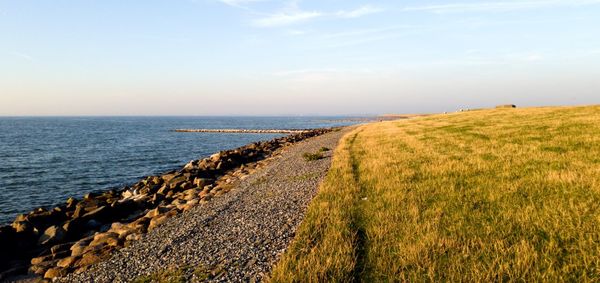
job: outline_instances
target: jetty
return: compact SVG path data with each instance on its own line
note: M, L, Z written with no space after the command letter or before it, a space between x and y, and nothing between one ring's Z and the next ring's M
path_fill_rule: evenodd
M176 129L173 131L178 132L203 133L241 133L246 134L250 133L263 134L297 134L309 132L312 130L300 129Z

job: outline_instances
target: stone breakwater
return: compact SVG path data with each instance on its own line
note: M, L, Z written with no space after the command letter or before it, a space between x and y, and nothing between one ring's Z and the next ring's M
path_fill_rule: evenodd
M294 134L310 132L312 130L297 130L275 129L176 129L175 132L184 132L207 133L243 133L248 134L246 133L268 134Z
M11 225L0 227L0 281L16 275L29 274L50 279L74 272L78 273L86 271L90 266L109 257L113 251L129 245L133 242L140 239L141 235L156 228L169 218L208 201L230 190L232 179L241 178L251 173L259 161L271 156L279 149L308 138L328 133L333 129L316 129L268 141L254 143L232 150L222 151L204 159L191 161L179 170L168 172L158 176L148 176L133 185L100 193L86 195L80 200L70 198L63 204L51 209L39 208L27 214L19 215Z

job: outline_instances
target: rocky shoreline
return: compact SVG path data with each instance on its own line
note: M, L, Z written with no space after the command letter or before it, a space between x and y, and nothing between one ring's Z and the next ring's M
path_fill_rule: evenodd
M189 210L199 204L208 202L214 197L229 191L231 180L250 174L256 166L256 162L273 155L277 150L302 140L332 131L332 129L315 129L268 141L254 143L232 150L222 151L207 158L191 161L180 170L167 172L158 176L149 176L132 185L98 194L88 194L81 200L70 198L63 204L52 209L39 208L29 213L18 216L10 226L0 227L0 280L5 280L13 276L28 274L49 279L87 270L90 266L107 258L115 251L140 239L141 235L156 228L171 217Z
M286 129L175 129L174 132L201 133L241 133L248 134L246 133L267 134L295 134L309 132L312 130L302 130L292 129L294 130Z

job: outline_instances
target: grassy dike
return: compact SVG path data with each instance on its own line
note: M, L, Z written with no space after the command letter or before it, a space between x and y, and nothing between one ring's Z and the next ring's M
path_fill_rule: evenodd
M344 137L336 150L332 166L317 196L311 204L294 241L270 276L272 282L361 281L594 281L600 280L600 106L567 107L483 110L369 124L358 128Z

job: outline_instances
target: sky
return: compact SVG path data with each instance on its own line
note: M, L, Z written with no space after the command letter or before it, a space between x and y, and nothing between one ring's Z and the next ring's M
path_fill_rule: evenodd
M600 104L600 0L409 0L379 1L353 0L93 0L0 0L0 116L37 115L365 115L389 113L430 113L511 103L527 106Z

